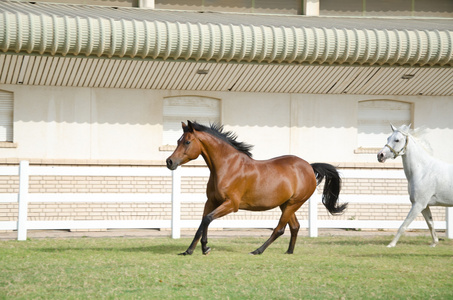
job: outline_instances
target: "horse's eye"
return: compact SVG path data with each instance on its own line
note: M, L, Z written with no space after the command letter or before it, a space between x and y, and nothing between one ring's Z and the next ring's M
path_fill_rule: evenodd
M192 142L189 141L185 141L185 144L188 145Z
M398 139L396 139L395 142L397 143L401 140Z

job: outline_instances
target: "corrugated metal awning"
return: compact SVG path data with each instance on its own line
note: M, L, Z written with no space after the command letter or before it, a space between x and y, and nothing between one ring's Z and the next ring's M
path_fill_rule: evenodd
M452 23L437 21L434 28L423 20L419 22L415 20L318 18L299 16L282 16L181 12L94 6L7 1L0 4L0 49L4 52L48 54L53 55L74 55L163 59L205 61L231 61L242 62L343 64L440 66L453 65L453 38Z
M0 51L0 83L75 86L205 90L316 93L356 93L416 95L420 94L451 95L452 78L450 68L453 64L453 32L451 19L328 18L299 16L253 15L225 13L205 13L42 3L6 1L0 3ZM414 75L411 80L401 78L406 74Z

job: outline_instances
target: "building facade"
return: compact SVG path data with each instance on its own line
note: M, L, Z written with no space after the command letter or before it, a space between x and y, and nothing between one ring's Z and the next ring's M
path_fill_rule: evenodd
M217 1L60 1L66 3L7 1L0 3L0 139L0 165L9 166L26 159L33 165L56 166L108 166L162 167L181 133L180 122L189 119L204 123L219 122L238 135L239 140L255 145L253 153L256 160L292 153L311 162L329 162L343 169L378 170L403 170L400 159L382 165L377 163L376 153L386 142L391 122L397 125L411 123L414 128L423 127L435 157L453 163L450 153L453 148L453 50L452 5L447 1L427 1L399 1L395 10L372 1L350 1L339 9L336 1L307 1L301 4L291 1L272 2L256 1L238 6ZM32 176L30 186L31 193L165 193L171 189L167 179L156 177L144 178ZM168 204L55 204L37 203L30 207L30 219L156 218L169 216ZM367 179L347 178L342 192L349 194L407 195L406 180ZM370 208L363 204L352 204L343 218L403 218L409 208L404 205ZM183 188L185 192L203 193L207 178L183 178ZM15 193L18 189L16 176L0 176L0 193ZM17 204L0 204L2 221L15 220ZM182 214L195 219L201 216L202 202L183 206ZM253 217L278 218L278 210L258 215L242 212L229 218ZM435 220L443 219L444 208L433 211ZM196 160L191 167L204 168L203 160ZM307 209L301 209L302 220Z

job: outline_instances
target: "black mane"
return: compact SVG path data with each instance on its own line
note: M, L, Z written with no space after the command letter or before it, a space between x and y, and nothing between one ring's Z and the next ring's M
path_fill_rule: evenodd
M219 138L233 146L237 150L244 153L250 157L252 157L252 153L250 152L254 145L245 144L247 143L237 141L237 135L231 131L223 132L224 128L223 125L215 123L210 125L210 127L200 124L196 122L192 122L192 125L195 130L205 132Z

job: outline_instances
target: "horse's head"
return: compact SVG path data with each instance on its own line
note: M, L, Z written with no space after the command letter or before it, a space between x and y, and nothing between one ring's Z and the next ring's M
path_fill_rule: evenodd
M197 139L191 122L189 120L187 126L183 121L182 124L183 134L177 142L177 147L171 156L168 157L166 161L167 167L171 170L175 170L177 167L197 158L201 153L201 142Z
M379 162L383 163L389 158L394 159L400 155L404 155L405 154L408 142L408 134L410 126L404 125L399 129L392 125L391 126L393 133L389 136L387 140L387 144L378 152L377 157Z

